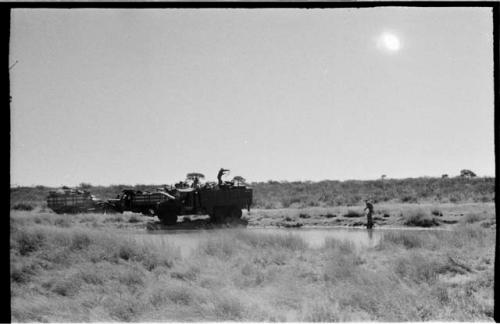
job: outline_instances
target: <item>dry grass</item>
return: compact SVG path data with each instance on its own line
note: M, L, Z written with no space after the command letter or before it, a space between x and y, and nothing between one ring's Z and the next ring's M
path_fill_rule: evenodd
M475 224L457 225L454 231L387 231L375 247L362 249L349 242L329 239L322 248L312 249L299 237L293 235L263 234L235 230L209 239L189 256L181 257L177 251L165 244L155 244L131 239L127 227L116 230L119 225L135 226L127 215L122 215L121 223L112 216L102 218L98 215L78 215L71 217L48 214L14 212L11 216L11 248L12 320L17 322L120 321L426 321L492 321L493 301L493 273L495 232Z

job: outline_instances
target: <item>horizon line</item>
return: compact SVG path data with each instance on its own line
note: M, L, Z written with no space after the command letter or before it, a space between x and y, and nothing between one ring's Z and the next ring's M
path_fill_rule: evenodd
M280 180L269 179L269 180L247 182L247 184L255 184L275 182L280 183L309 183L332 182L347 182L358 181L362 182L377 181L409 180L412 179L453 179L457 178L476 179L495 178L496 176L487 175L471 177L463 177L459 175L444 177L433 176L421 176L417 177L395 178L385 177L387 178L367 179L348 179L342 180L334 179L312 180L288 180L284 179ZM169 183L143 183L129 184L125 183L109 184L93 184L85 181L75 185L63 185L55 186L39 184L33 184L29 185L23 184L10 184L10 188L29 187L37 187L56 188L65 186L70 187L80 187L84 184L93 187L129 186L162 186ZM204 181L207 182L217 182L215 181Z

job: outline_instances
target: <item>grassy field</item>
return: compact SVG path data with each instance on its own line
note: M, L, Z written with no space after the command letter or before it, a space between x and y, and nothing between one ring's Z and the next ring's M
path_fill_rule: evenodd
M10 216L11 226L11 292L12 320L17 322L48 321L285 321L493 321L493 296L495 231L491 219L494 207L488 206L479 212L471 206L471 217L464 207L455 213L463 214L458 222L450 226L451 231L385 231L379 243L372 247L361 249L351 243L330 239L321 249L310 248L301 238L291 235L259 234L243 229L214 237L187 256L181 256L178 250L165 244L153 244L135 240L131 237L149 221L137 215L59 215L37 211L12 211ZM291 219L310 220L330 211L314 210L286 214L284 210L275 211ZM440 206L445 216L433 215L431 206L421 208L438 218L455 217L453 206ZM336 212L347 219L357 219L347 209ZM248 215L249 220L266 211L257 210ZM394 206L391 210L396 216L398 208L404 211L404 206ZM308 213L309 219L299 216Z

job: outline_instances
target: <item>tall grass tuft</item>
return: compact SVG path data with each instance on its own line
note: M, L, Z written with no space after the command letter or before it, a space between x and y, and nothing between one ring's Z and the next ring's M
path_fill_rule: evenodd
M390 231L383 234L378 244L378 248L383 248L388 245L393 245L402 246L408 249L421 248L424 244L424 239L420 233L412 233L408 231L404 231L398 232Z
M308 247L306 242L299 236L288 233L289 234L275 234L255 233L251 233L247 231L243 231L237 235L236 239L254 248L264 249L269 248L281 248L294 251L299 250L304 250Z

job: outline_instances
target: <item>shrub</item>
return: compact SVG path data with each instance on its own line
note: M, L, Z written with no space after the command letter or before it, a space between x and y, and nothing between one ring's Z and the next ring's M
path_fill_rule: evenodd
M308 218L312 217L311 216L307 214L301 213L299 216L299 218L304 218L304 219Z
M124 271L124 272L120 273L118 278L119 282L125 285L129 288L133 288L133 286L140 286L144 284L144 280L143 278L144 276L142 272L135 268L131 268Z
M192 266L185 267L171 272L170 277L185 281L193 281L197 278L200 273L201 269L197 266L191 265Z
M129 223L136 223L141 222L141 219L135 215L132 215L129 219Z
M342 216L350 218L361 217L363 216L363 213L360 212L355 210L348 210L348 212Z
M38 271L38 267L36 264L27 262L17 262L15 263L11 261L12 262L10 272L11 280L13 281L21 284L29 282L32 276L36 275Z
M428 227L436 226L440 225L436 218L432 217L428 215L423 211L422 210L419 210L415 211L411 211L408 215L404 216L405 220L404 218L403 224L407 226L413 226Z
M17 231L12 235L13 241L14 239L15 246L21 255L27 255L33 252L38 250L45 242L45 236L40 232L30 231L26 231Z
M53 292L60 295L69 297L74 296L79 292L82 282L79 278L74 276L69 277L57 278L51 280L42 285L49 289Z
M81 270L79 273L79 277L80 277L82 281L88 284L100 286L104 283L104 279L102 277L101 273L98 271L88 271L88 269L84 269L86 270Z
M126 295L125 297L113 298L109 298L103 306L108 310L110 315L115 319L122 322L132 322L137 321L137 317L144 311L145 305L139 300L134 296L130 296Z
M412 253L411 255L407 256L401 257L395 260L394 269L396 274L403 278L419 283L423 281L424 282L433 283L436 281L437 277L440 272L440 265L435 261L416 253Z
M466 214L463 220L463 222L469 224L478 222L486 219L487 217L486 215L478 213L470 213Z
M79 187L82 189L90 189L92 188L92 184L83 182L79 184Z
M24 203L18 203L14 205L13 205L12 209L15 210L30 211L34 209L34 207L32 205Z
M435 216L443 216L443 215L442 211L436 208L435 208L431 210L431 214Z
M192 304L196 302L197 296L197 289L189 284L181 281L168 279L168 281L162 281L157 285L153 288L152 292L149 297L149 301L154 307L159 309L163 308L166 304L188 305Z
M88 234L84 232L75 232L72 238L71 248L74 250L81 250L85 249L91 244L91 240Z
M214 299L215 313L219 319L224 321L231 320L237 320L243 317L244 310L244 306L237 297L222 293L223 294L216 294Z
M417 203L418 201L419 200L415 197L410 195L406 195L401 198L401 201L405 203Z
M61 227L69 227L71 226L71 222L67 217L61 216L54 219L54 225Z

